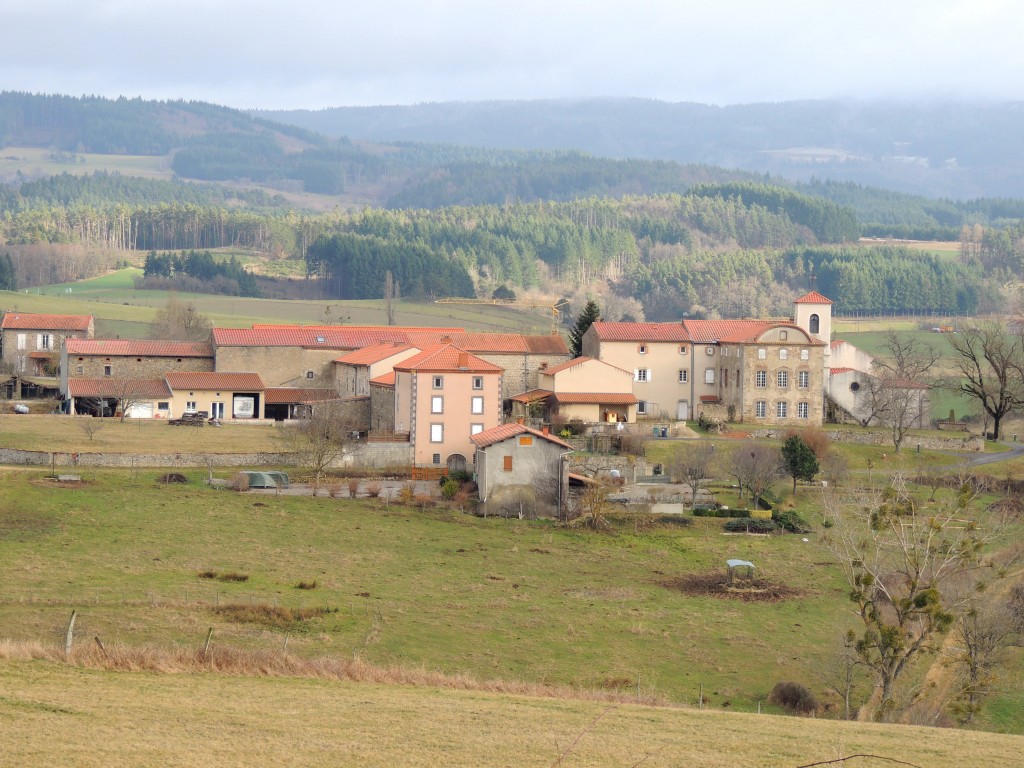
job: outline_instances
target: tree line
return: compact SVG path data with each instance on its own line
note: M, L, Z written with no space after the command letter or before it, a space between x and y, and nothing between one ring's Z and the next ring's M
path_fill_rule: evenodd
M145 259L143 277L140 283L140 288L176 289L253 297L261 296L256 278L252 273L247 272L234 255L225 261L216 259L209 251L192 250L187 252L165 253L149 252ZM182 276L193 279L183 282Z

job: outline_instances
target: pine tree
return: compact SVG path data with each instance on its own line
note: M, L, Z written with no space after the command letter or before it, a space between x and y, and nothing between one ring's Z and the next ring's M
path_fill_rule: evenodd
M578 357L582 354L583 336L595 321L600 320L600 311L597 303L593 300L589 300L581 313L578 317L575 326L570 332L570 351L573 357Z
M798 435L791 435L784 443L781 449L782 459L787 472L793 477L793 491L796 492L797 480L811 481L819 470L819 463L812 448Z

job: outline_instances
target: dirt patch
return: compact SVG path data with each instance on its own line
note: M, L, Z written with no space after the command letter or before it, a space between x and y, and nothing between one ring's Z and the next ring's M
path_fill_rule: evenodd
M803 590L782 584L778 584L762 579L756 579L747 586L743 585L729 586L727 576L719 571L697 574L691 574L664 580L658 582L660 586L692 596L711 597L748 602L777 602L801 597L806 594Z
M25 510L11 510L0 513L0 540L7 539L23 539L24 537L48 534L57 528L57 520L52 514Z
M735 431L731 431L729 432L724 432L719 435L720 438L727 439L751 439L751 434L747 432Z

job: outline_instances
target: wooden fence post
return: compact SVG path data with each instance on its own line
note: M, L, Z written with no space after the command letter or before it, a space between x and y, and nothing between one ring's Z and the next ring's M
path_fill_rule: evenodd
M74 633L74 627L77 616L77 610L73 610L69 622L66 632L65 643L65 656L69 657L72 649Z

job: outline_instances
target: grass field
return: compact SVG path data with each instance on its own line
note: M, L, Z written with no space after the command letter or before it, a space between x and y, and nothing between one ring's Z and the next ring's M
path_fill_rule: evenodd
M602 689L640 689L676 702L693 702L702 683L711 706L753 711L778 679L797 679L817 688L810 669L827 654L847 615L841 578L821 546L795 537L722 536L720 521L698 520L692 528L662 526L636 531L628 521L613 535L560 528L550 523L478 518L454 512L385 507L373 501L238 494L204 488L196 471L187 487L156 484L156 473L84 472L85 487L57 488L37 471L7 471L0 479L0 584L4 584L0 623L8 637L55 642L72 606L81 609L81 632L127 643L197 644L211 625L218 640L247 648L279 649L287 631L291 650L301 655L358 654L372 663L422 667L484 679L518 679ZM669 583L680 574L723 570L728 556L753 560L766 578L794 589L792 598L771 604L682 594ZM213 603L273 602L284 607L325 606L338 611L283 627L231 620L210 610ZM244 583L198 577L205 570L246 575ZM316 590L296 589L298 582L316 580Z
M52 663L0 661L0 720L4 728L3 763L33 767L66 763L81 766L200 766L207 768L242 765L463 766L644 766L648 768L675 766L787 768L857 754L879 755L930 768L1019 765L1024 738L955 730L879 725L763 715L623 705L393 685L282 678L245 678L211 674L118 673L74 668ZM846 763L861 768L883 768L893 762L861 759Z
M145 156L78 153L56 153L50 149L42 148L8 147L0 148L0 176L13 176L19 171L29 178L62 174L86 175L99 171L149 178L170 180L174 175L170 167L170 159L166 156Z
M126 268L97 278L69 284L53 285L25 292L0 292L0 308L28 312L96 315L97 336L105 334L127 338L144 338L157 310L165 304L171 292L135 290L134 277L142 273L138 268ZM311 324L388 325L383 300L279 300L186 293L174 293L179 300L191 303L219 327L247 327L254 323ZM444 305L403 300L396 304L396 324L427 327L454 326L476 331L517 332L545 334L550 332L550 315L543 309L521 309L483 305Z

